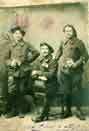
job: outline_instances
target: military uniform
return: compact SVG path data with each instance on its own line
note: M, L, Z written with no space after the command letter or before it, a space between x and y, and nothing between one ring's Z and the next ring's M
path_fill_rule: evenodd
M57 66L57 62L51 57L53 56L49 56L46 58L42 58L40 55L36 60L34 64L34 66L33 70L35 70L39 71L38 75L36 77L35 75L34 81L35 83L35 80L40 80L40 84L39 82L38 86L43 86L41 87L45 90L41 90L40 88L39 92L43 92L45 95L45 101L42 103L44 103L43 105L43 109L40 115L40 120L43 120L45 117L48 118L50 108L51 104L51 101L52 103L54 96L55 98L56 93L57 79L56 80ZM42 83L43 80L43 85ZM44 79L41 79L42 78Z
M56 58L58 61L59 59L59 65L57 79L58 77L58 82L60 85L60 93L62 93L64 98L64 100L62 102L64 101L66 104L67 112L71 112L71 106L72 100L71 102L73 88L77 87L78 91L80 91L82 77L83 69L83 64L87 61L88 57L88 55L83 42L77 38L75 37L72 38L64 42L62 42L57 53ZM73 69L72 67L70 68L66 66L68 60L69 60L75 63L75 67ZM77 107L80 108L80 103L78 100L78 104ZM71 113L70 114L71 116Z
M21 96L25 95L25 88L27 88L25 84L26 84L27 76L28 78L31 69L30 67L30 63L34 61L39 54L38 51L37 51L29 44L23 40L22 40L18 42L17 43L13 41L13 42L11 41L10 45L8 50L9 50L7 63L8 67L8 91L9 95L8 100L8 105L10 109L13 108L16 112L16 108L17 104L20 109L19 110L23 109L22 108L23 102L21 101L23 101L21 97ZM20 64L19 67L17 64L14 68L12 67L11 67L9 63L10 63L14 60L16 60L21 63Z
M7 41L4 41L0 39L1 40L0 49L0 116L1 114L1 113L5 113L6 112L7 100L8 87L7 86L8 83L7 82L8 77L7 76L7 69L6 64L7 54L6 56L7 52L7 49L5 43Z

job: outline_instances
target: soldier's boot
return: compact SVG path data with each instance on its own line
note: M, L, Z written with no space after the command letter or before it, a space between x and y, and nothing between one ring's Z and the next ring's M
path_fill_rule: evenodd
M64 116L65 112L63 111L61 111L60 116L61 119L65 117Z
M7 118L15 117L17 114L13 112L11 112L7 114L4 116Z
M18 117L20 118L24 118L25 115L24 110L24 106L23 102L25 102L23 98L23 95L24 94L19 94L22 95L22 97L19 97L18 104L18 110L17 108L18 112Z
M67 111L66 111L63 116L62 118L67 118L72 116L72 112L70 111L71 112Z
M50 119L49 118L49 114L48 110L46 110L44 109L42 113L41 112L40 116L39 116L33 121L38 122L40 122L46 120Z
M15 109L14 108L10 111L12 112L7 113L5 116L6 118L10 118L18 115L17 114L17 113Z
M24 118L25 117L24 113L21 113L21 111L18 115L19 118Z
M61 110L60 117L61 119L64 118L64 102L65 101L61 100Z
M36 117L35 119L31 119L35 122L39 122L43 121L43 118L40 116Z
M50 119L49 118L49 116L50 106L48 105L49 106L45 106L41 115L41 119L46 120Z
M64 114L64 117L62 118L67 118L72 116L71 105L72 103L71 98L71 94L67 94L65 97L66 106L66 110Z
M49 116L50 106L50 104L47 98L46 101L44 105L43 109L40 116L36 118L35 122L40 122L46 120L48 120Z
M67 106L67 108L63 116L63 118L67 118L72 116L72 114L71 107L69 106Z
M38 116L35 120L32 121L36 122L40 122L46 120L48 120L48 116L43 116L42 115Z
M24 118L25 116L25 114L23 110L23 106L22 105L18 105L21 106L17 109L18 111L18 117L20 118Z
M77 108L77 112L76 116L81 120L86 120L85 115L81 109L79 108L81 107Z

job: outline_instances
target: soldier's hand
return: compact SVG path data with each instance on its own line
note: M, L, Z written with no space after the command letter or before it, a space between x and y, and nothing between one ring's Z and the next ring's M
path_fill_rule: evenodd
M13 68L17 66L17 63L15 59L13 60L12 60L10 65L12 66L10 67L14 67Z
M36 73L37 75L37 71L35 70L33 70L31 74L33 77Z
M42 66L46 68L48 68L48 64L47 63L43 63Z
M66 62L66 66L69 68L71 68L74 64L73 60L71 59L70 59Z
M16 60L17 65L20 66L21 65L21 61L20 60Z
M36 78L37 76L37 71L35 70L33 70L31 74L32 78Z
M71 67L73 69L75 69L77 67L76 63L73 63Z
M13 59L11 62L11 67L21 66L19 65L21 65L21 61L17 59Z
M82 57L82 63L85 64L86 62L85 57Z

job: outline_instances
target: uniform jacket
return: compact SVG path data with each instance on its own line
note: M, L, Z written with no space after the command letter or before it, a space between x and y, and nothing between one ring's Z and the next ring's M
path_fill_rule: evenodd
M35 49L34 48L31 44L28 43L23 40L19 41L18 43L16 43L13 41L11 41L10 45L9 43L8 51L7 64L14 59L16 59L20 61L21 63L20 69L21 73L21 75L25 75L23 74L30 69L30 63L31 63L37 58L39 54L37 50Z
M55 79L57 71L57 61L52 58L52 56L49 56L45 59L44 59L40 56L34 61L33 66L33 70L39 70L40 72L40 76L44 76L48 79L47 80L53 82L54 78ZM46 67L43 66L43 63L46 63ZM52 80L53 81L51 81L51 80Z
M67 60L70 59L74 60L72 61L76 63L76 69L78 69L82 68L83 63L85 63L88 59L88 54L83 42L77 38L76 39L75 37L65 42L61 42L61 43L56 55L56 58L59 62L60 68L64 65L65 65Z

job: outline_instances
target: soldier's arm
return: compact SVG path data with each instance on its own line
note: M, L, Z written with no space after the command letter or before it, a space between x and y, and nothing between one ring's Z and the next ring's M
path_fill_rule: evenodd
M78 47L80 54L80 59L78 59L75 63L75 67L77 67L81 65L81 64L85 64L87 62L89 55L88 57L88 53L84 44L81 40L77 41L79 42L79 49Z
M5 55L4 53L5 57L4 55L5 63L7 66L10 62L10 53L11 55L10 50L10 46L9 42L10 44L10 39L9 39L7 34L2 34L4 33L0 34L0 41L1 47L3 47L5 51Z
M11 62L11 58L10 60L11 56L11 51L9 45L7 48L6 58L5 56L6 61L6 65L9 66L10 66Z
M48 71L45 71L41 74L44 76L48 78L49 79L53 77L57 70L57 64L56 60L54 60L49 64Z
M81 41L81 54L83 58L84 63L86 63L87 62L89 57L88 52L86 48L84 43Z
M72 67L75 68L76 68L82 64L83 62L83 57L80 57L80 59L76 61Z
M59 47L55 56L55 59L58 60L59 60L63 52L63 43L62 41Z
M27 60L28 62L32 62L39 56L39 52L30 44L29 44L28 48L27 51L28 49L27 54Z
M32 78L38 78L39 74L39 72L42 73L39 68L40 68L39 56L37 59L30 64L31 66L31 70L32 68L31 74Z

